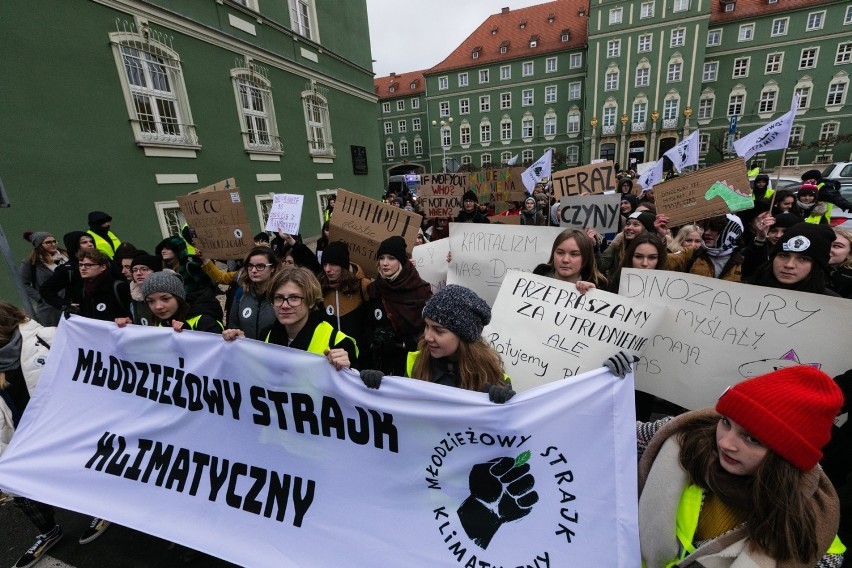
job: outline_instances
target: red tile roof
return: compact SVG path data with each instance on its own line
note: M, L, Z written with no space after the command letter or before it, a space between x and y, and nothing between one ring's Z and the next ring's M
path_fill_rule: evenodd
M374 78L374 85L375 93L379 99L388 99L425 93L425 83L423 75L425 73L422 71L413 71L400 74L392 73L388 76ZM394 93L389 92L391 85L395 87Z
M490 16L442 62L427 70L425 74L433 74L463 67L486 65L491 63L585 46L587 35L588 6L586 0L557 0L551 2L515 10L504 9L499 13ZM567 30L571 36L568 42L561 42L562 30ZM533 36L537 36L537 47L531 48L529 44ZM499 48L508 42L508 52L502 55ZM471 53L478 48L479 58L473 59Z
M799 9L826 5L826 0L779 0L773 4L769 4L767 0L725 0L710 0L711 4L710 23L711 25L783 12ZM732 3L736 5L732 12L725 12L725 3Z

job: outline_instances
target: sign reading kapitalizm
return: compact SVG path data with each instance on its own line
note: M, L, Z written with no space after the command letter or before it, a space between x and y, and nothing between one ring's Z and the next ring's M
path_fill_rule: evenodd
M634 568L639 557L632 376L622 381L602 369L517 395L505 405L495 405L483 394L406 378L386 377L379 392L367 389L354 371L335 372L324 357L247 339L226 342L214 334L137 326L119 329L113 323L74 317L61 323L46 366L20 427L0 460L0 484L6 491L102 518L250 567L365 566L405 566L534 566Z

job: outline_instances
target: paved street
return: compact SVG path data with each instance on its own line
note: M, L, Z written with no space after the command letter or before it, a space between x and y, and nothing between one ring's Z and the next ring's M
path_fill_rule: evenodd
M92 568L160 568L183 567L227 568L235 565L204 555L198 555L190 560L185 560L186 548L125 527L113 525L98 539L86 545L77 544L78 537L88 525L91 517L64 510L58 510L58 519L64 531L64 538L49 551L50 558L43 559L35 568L60 568L66 566ZM14 505L10 502L0 504L0 568L11 567L32 543L36 534L34 527Z

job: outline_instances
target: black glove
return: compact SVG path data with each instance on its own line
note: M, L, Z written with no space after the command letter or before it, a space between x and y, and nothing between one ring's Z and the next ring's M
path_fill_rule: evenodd
M366 369L360 371L360 378L368 388L375 389L379 389L384 373L379 370Z
M624 351L621 351L611 357L610 357L603 362L603 366L607 368L611 373L618 377L623 379L631 370L631 364L639 361L638 357L634 355L631 355Z
M512 390L511 386L505 386L491 385L490 383L486 383L483 387L483 392L487 393L491 402L501 404L506 402L516 394L514 390Z

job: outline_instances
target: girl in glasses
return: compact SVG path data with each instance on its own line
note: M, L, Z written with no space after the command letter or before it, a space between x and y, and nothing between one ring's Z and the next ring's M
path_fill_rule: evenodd
M36 321L45 326L57 326L61 311L47 303L41 296L38 288L52 276L56 267L68 261L67 250L59 247L56 237L45 231L29 232L23 234L24 239L31 243L33 248L27 258L20 265L20 275L27 294L34 304Z

